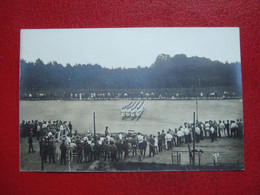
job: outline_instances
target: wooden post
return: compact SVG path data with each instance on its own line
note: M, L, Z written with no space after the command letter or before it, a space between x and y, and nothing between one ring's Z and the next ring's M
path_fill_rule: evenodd
M192 128L193 134L193 162L192 163L194 168L195 164L195 112L193 112L193 130Z
M196 98L196 120L198 123L198 100Z
M43 155L43 151L42 142L42 137L40 137L40 142L41 140L40 144L40 148L41 148L40 152L41 158L41 171L45 170L44 169Z
M201 152L199 150L198 156L199 154L198 158L199 156L199 166L200 168L201 160Z
M95 111L93 114L93 118L94 132L94 142L96 148L96 133L95 120Z
M191 155L192 155L190 150L190 146L188 142L188 146L189 156L189 164L191 167L192 161Z
M177 150L177 166L179 163L179 154Z

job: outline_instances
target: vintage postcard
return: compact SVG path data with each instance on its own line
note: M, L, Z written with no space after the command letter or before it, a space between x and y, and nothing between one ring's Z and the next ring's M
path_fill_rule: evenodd
M19 114L20 124L20 171L74 172L161 171L218 170L244 170L243 110L239 28L111 28L89 29L21 29Z

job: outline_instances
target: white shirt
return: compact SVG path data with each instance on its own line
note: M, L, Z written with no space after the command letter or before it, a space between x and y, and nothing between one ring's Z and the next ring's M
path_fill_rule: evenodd
M199 134L200 134L200 128L198 127L196 127L195 130L196 133Z
M232 123L231 126L231 128L237 128L239 126L235 123Z
M172 135L168 133L166 135L166 139L167 141L171 141L172 139Z
M189 129L187 128L184 129L184 134L187 135L190 133Z
M71 142L71 141L70 137L66 137L66 144L70 144Z
M220 130L221 129L225 129L225 127L224 123L221 122L219 125Z
M183 133L184 134L185 134L185 130L184 126L181 130Z
M177 137L181 137L184 136L183 132L179 130L178 132L177 130Z
M211 133L214 133L215 130L212 126L210 129Z
M137 138L139 142L139 143L143 141L143 136L142 135L138 135Z
M208 123L205 124L205 129L208 130L210 130L210 124Z
M156 138L154 138L155 142L154 141L154 146L157 147L158 145L158 139Z

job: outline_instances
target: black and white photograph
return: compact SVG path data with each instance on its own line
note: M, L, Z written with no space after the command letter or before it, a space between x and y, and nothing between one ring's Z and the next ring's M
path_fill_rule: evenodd
M161 171L213 171L244 170L244 141L242 88L240 42L239 27L181 27L165 27L163 28L100 28L78 29L22 29L20 35L19 132L20 171L41 172L120 172Z

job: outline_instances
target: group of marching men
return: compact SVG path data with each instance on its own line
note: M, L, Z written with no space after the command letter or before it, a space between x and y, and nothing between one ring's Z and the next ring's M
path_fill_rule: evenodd
M184 126L174 129L175 130L169 129L166 133L163 129L157 136L153 135L147 136L138 133L136 137L132 137L130 138L121 134L112 136L108 131L108 127L106 127L104 136L97 136L96 145L93 134L89 131L85 134L79 134L76 129L72 134L72 126L71 122L53 121L23 121L20 125L20 131L21 135L28 135L29 152L35 152L33 146L33 136L37 137L39 141L40 154L44 163L48 159L49 163L55 163L57 158L57 153L56 146L59 142L60 156L60 164L67 164L69 151L76 153L78 163L87 162L92 162L93 160L116 161L122 160L130 155L134 156L145 157L148 146L149 152L149 157L153 156L164 150L168 150L174 147L179 147L186 143L191 143L193 140L193 127L194 129L194 137L196 142L199 142L205 138L210 138L212 142L219 138L227 137L230 138L243 138L243 121L238 119L237 121L217 121L196 122L195 126L192 124L184 123Z
M140 102L140 101L138 102L131 102L126 106L124 106L121 110L121 115L122 119L130 118L132 119L136 118L138 119L140 118L144 111L144 101Z

